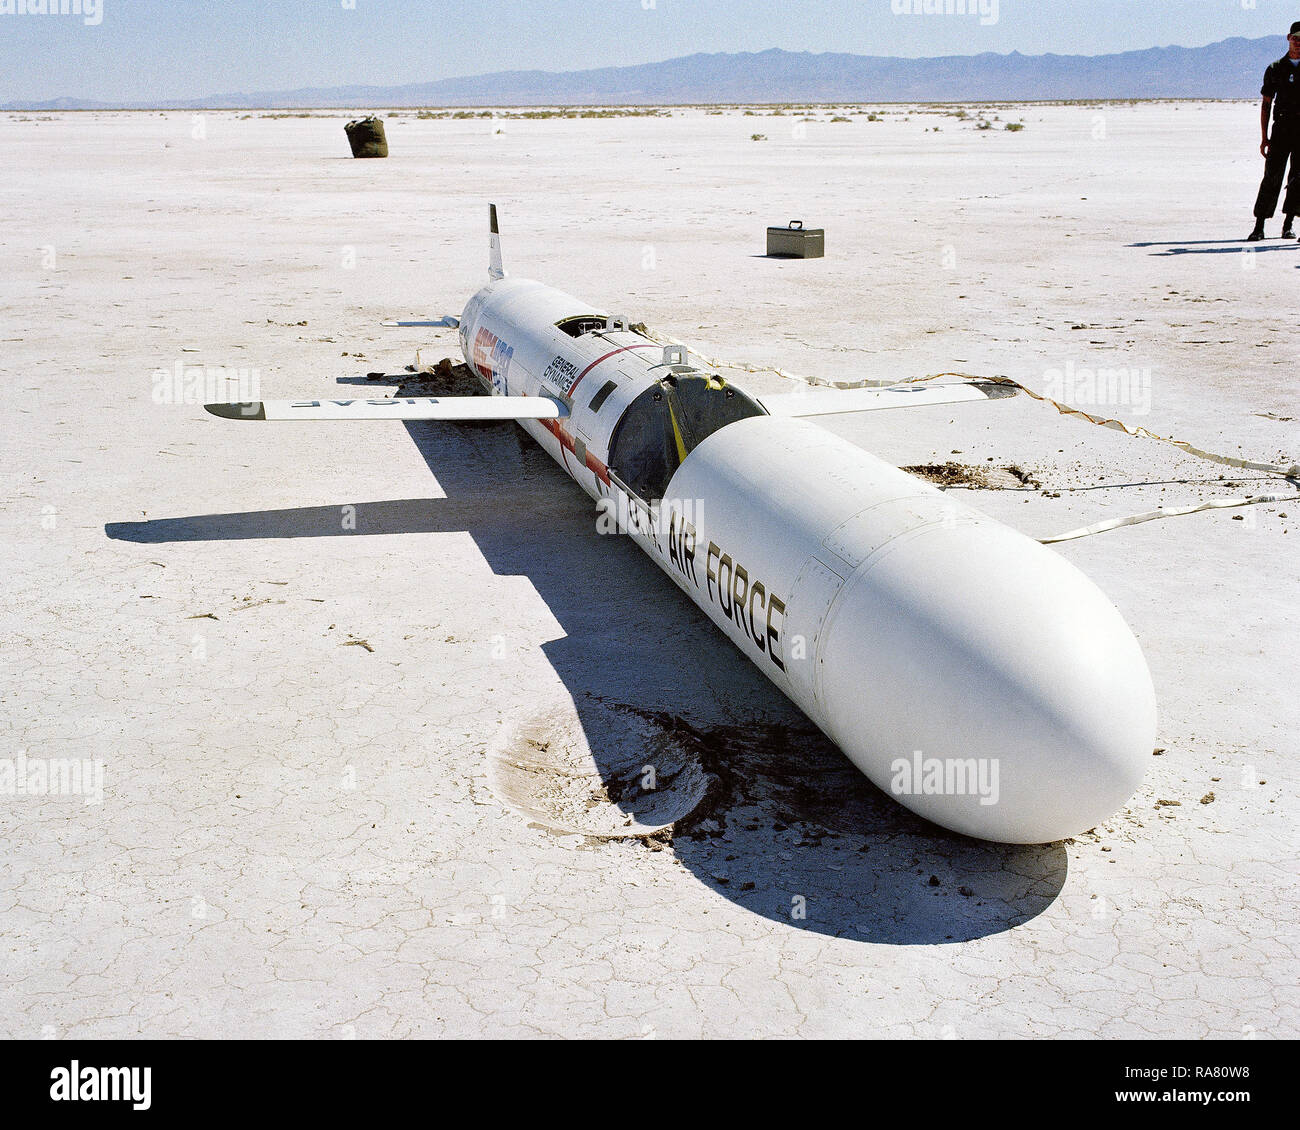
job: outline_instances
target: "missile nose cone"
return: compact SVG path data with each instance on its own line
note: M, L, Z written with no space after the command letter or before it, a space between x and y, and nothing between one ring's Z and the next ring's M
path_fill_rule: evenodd
M1081 833L1114 815L1133 793L1149 764L1156 728L1155 697L1148 668L1137 642L1118 611L1093 583L1063 557L1007 528L990 522L924 530L868 561L849 579L833 607L817 651L818 698L837 743L873 781L919 815L950 829L985 840L1043 844Z

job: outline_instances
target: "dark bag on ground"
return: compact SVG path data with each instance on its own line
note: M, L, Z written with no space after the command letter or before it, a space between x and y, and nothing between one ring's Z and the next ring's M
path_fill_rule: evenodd
M376 118L371 117L365 119L352 121L345 128L354 158L387 158L388 148L383 122Z

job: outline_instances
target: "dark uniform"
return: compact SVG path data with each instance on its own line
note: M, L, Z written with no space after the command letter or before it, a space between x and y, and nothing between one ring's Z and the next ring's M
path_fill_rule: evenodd
M1287 216L1300 215L1300 104L1300 63L1293 63L1289 57L1284 57L1267 67L1261 94L1273 100L1273 122L1265 173L1255 207L1255 216L1260 223L1274 216L1289 160L1291 164L1291 173L1283 209Z

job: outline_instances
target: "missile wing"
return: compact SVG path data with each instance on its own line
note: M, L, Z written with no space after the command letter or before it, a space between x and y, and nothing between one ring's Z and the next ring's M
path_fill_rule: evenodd
M813 388L806 391L755 396L769 415L786 418L807 417L987 400L1001 399L1016 395L1014 387L991 382L969 381L950 385L902 385L883 388L855 389L842 390Z
M386 398L355 400L258 401L238 403L209 403L204 406L209 413L226 419L260 421L430 421L464 422L473 421L550 420L565 419L570 413L561 401L548 397L462 397Z

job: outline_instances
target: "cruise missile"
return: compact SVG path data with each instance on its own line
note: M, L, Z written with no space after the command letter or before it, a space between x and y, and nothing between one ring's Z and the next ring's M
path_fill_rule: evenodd
M1094 583L1060 554L811 422L817 415L991 399L1009 394L1005 387L973 381L955 385L753 395L692 362L684 348L658 344L631 323L538 282L505 275L496 212L491 208L489 281L467 303L458 327L464 358L492 396L289 401L206 405L217 416L248 420L515 420L597 504L598 523L632 538L736 646L876 784L913 812L947 829L997 843L1046 843L1083 833L1117 813L1141 781L1156 737L1155 694L1143 653L1121 614Z

